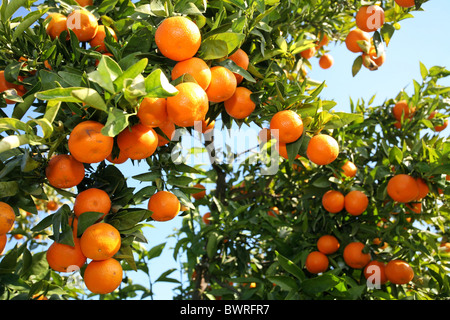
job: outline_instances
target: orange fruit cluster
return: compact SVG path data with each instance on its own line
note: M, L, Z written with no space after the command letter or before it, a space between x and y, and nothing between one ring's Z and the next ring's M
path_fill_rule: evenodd
M349 192L344 196L340 191L334 190L328 190L322 197L322 205L326 211L334 214L341 212L344 208L351 216L358 216L365 212L369 204L369 200L366 194L361 191L357 190L353 190Z

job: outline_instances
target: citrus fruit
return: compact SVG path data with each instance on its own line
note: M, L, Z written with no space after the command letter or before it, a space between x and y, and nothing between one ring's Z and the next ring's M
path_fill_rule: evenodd
M89 42L90 46L95 49L95 50L103 53L108 51L105 44L106 32L107 29L109 32L116 41L118 40L117 36L114 30L110 27L102 25L99 25L97 31L95 35Z
M360 45L360 44L364 46L369 46L370 44L370 38L369 34L364 31L360 29L357 28L352 30L347 34L345 41L346 46L348 50L355 53L362 52L363 52L363 50Z
M144 125L140 123L134 125L130 128L127 128L120 132L117 138L117 144L123 156L133 160L141 160L151 156L155 151L157 147L158 143L158 137L156 133L153 128Z
M47 209L47 210L51 211L55 211L58 207L58 203L55 201L52 200L48 201L46 205Z
M156 98L144 97L140 104L137 112L137 116L142 124L146 126L153 127L157 127L163 124L168 120L167 107L167 102L165 98Z
M336 140L331 136L324 134L317 134L311 138L309 142L307 147L306 154L309 160L318 165L326 165L332 163L336 159L339 154L339 146Z
M86 212L96 212L103 213L103 215L100 219L110 212L111 206L111 201L109 196L104 190L96 188L90 188L81 192L76 196L73 208L74 213L78 217L82 214Z
M319 60L319 66L323 69L329 69L334 63L334 58L329 54L325 54L321 56Z
M306 259L305 264L306 269L311 273L316 274L318 274L324 272L328 269L329 263L328 257L324 254L319 251L314 251L309 253Z
M300 54L303 58L308 60L313 57L316 53L316 49L315 47L311 47L307 49L300 52Z
M389 179L387 186L387 192L391 199L398 202L403 203L407 203L412 201L418 198L419 194L419 186L414 178L406 174L398 174Z
M419 189L419 194L417 198L414 200L420 200L424 198L428 195L429 191L429 189L428 185L425 181L425 180L419 177L415 179L417 180L416 181Z
M119 151L120 152L116 155L112 155L114 154L112 153L105 159L112 163L117 164L121 164L125 162L129 159L124 153Z
M46 258L49 265L53 270L60 272L72 272L78 270L85 264L86 258L82 252L80 245L80 240L74 236L74 246L69 245L56 242L53 242L49 247L46 253Z
M400 6L405 8L409 8L415 6L415 0L395 0L396 3Z
M212 213L209 212L205 213L202 217L202 221L207 225L209 225L211 223L210 216L211 218L211 214Z
M103 135L101 131L104 127L103 123L89 120L80 123L75 126L69 136L68 145L69 150L72 156L79 161L85 163L97 163L103 161L111 154L114 143L114 138L112 137Z
M159 25L155 33L155 42L161 54L170 59L176 61L182 61L193 57L197 52L201 44L201 34L197 25L192 21L186 17L178 16L167 18Z
M4 72L2 69L0 72L0 93L10 89L15 89L17 93L19 96L23 96L26 92L25 88L23 86L11 83L7 81L6 81L5 77ZM6 103L9 104L14 104L17 102L7 99L5 99Z
M94 38L98 30L98 21L96 17L89 11L84 9L76 9L70 13L67 17L66 25L67 29L71 29L74 33L80 42L85 42L89 41Z
M280 214L278 207L274 207L276 206L272 207L271 207L268 212L267 214L270 216L275 217Z
M183 82L175 86L178 91L176 95L167 98L167 106L168 118L176 125L182 127L187 127L194 126L195 121L202 121L205 117L209 109L208 96L201 86L192 82Z
M357 216L362 214L367 208L369 203L369 199L368 198L362 191L357 190L353 190L351 191L345 195L344 200L344 206L347 212L353 216Z
M384 50L383 52L377 54L376 49L372 46L368 53L364 53L362 54L363 64L365 67L371 70L375 70L379 67L384 63L386 58L386 54Z
M197 57L193 57L185 60L180 61L174 66L172 70L171 75L172 80L175 80L185 74L191 75L200 86L205 90L207 89L211 81L211 71L207 63L203 60Z
M60 35L63 31L67 31L67 18L64 14L53 12L55 13L49 13L46 19L50 20L46 28L46 33L52 38L50 39L54 39L60 36Z
M210 69L211 73L211 80L210 84L206 90L206 93L209 101L212 102L217 103L225 101L231 98L235 92L237 87L237 82L236 78L232 72L228 69L222 66L215 66Z
M198 191L198 192L192 194L192 197L197 200L203 199L206 194L206 190L204 186L200 184L196 184L193 186L194 188L203 189L202 191Z
M83 253L87 258L94 260L105 260L113 257L117 253L121 246L121 236L119 231L112 225L104 222L100 222L91 225L85 229L80 239L80 246Z
M355 176L357 172L357 168L356 166L352 161L348 160L341 166L342 173L343 173L345 177L351 178Z
M340 244L336 237L332 235L323 235L318 239L317 244L317 249L322 253L327 255L335 253L339 248Z
M71 188L77 185L84 179L85 175L85 169L83 163L77 160L71 155L63 155L65 154L53 156L49 161L45 171L48 181L53 187L58 188Z
M282 110L274 114L270 121L270 127L271 133L279 142L284 144L293 142L299 139L302 134L304 129L303 122L299 114L292 110Z
M228 59L232 60L238 66L247 71L248 70L249 62L249 58L246 52L240 48L238 48L235 52L228 57ZM243 81L244 77L238 73L234 73L234 74L236 78L237 84L239 84Z
M174 137L176 128L174 123L170 121L166 121L165 123L161 124L158 128L164 133L166 137L172 140ZM162 146L167 144L169 141L164 137L158 133L157 132L158 140L158 146Z
M362 30L366 32L371 32L376 30L382 27L385 21L385 17L384 10L380 6L376 5L364 5L366 6L361 6L357 12L355 19L357 27Z
M6 234L2 234L1 236L0 234L0 255L2 255L4 251L7 241L7 236Z
M362 252L365 247L363 243L355 241L355 242L348 243L344 249L343 256L345 263L350 267L356 269L361 269L365 267L369 263L371 259L370 253L364 253Z
M328 190L322 197L322 204L325 210L331 213L337 213L343 210L344 208L344 202L345 198L343 194L339 191L335 190Z
M392 112L396 120L400 121L403 115L404 120L412 117L415 111L415 108L410 107L406 100L401 100L396 103L392 109Z
M3 235L9 232L14 225L15 219L15 213L12 207L8 204L4 202L0 202L0 235Z
M152 215L151 218L156 221L168 221L173 219L179 213L180 209L180 203L177 197L173 193L166 191L159 191L151 196L148 203L148 210L152 211Z
M237 87L235 93L229 99L224 102L225 109L228 114L232 117L236 119L243 119L249 116L254 110L256 106L251 97L252 92L248 89L244 87Z
M383 262L376 260L371 260L365 267L363 272L366 279L373 285L380 284L384 284L387 282L387 278L385 272L385 268L386 264Z
M93 4L93 0L75 0L80 6L84 7L88 6L92 6Z
M399 259L395 259L388 262L385 268L385 273L387 278L391 283L400 285L409 283L414 277L414 272L412 268L408 263L404 261Z
M87 266L84 272L83 277L84 282L88 290L89 290L93 293L100 294L107 294L112 292L117 289L122 281L123 277L123 269L119 261L113 258L99 261L92 260Z

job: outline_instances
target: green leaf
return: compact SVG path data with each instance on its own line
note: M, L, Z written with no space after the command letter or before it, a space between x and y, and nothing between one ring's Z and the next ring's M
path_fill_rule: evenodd
M425 65L421 62L419 62L420 66L420 72L423 80L424 79L428 76L428 71Z
M115 93L114 82L116 79L122 75L122 71L118 63L107 55L102 55L102 56L99 62L97 70L94 71L88 74L89 79L95 82L110 93Z
M293 278L285 276L268 276L267 279L273 283L281 287L282 290L289 291L293 290L294 291L298 291L298 283Z
M403 152L396 146L395 146L390 150L389 155L389 160L391 164L401 164L403 160Z
M102 128L101 133L106 136L114 137L127 128L129 122L129 118L133 115L128 113L127 113L120 109L116 108L111 108L109 112L108 111L108 116L107 121L104 127Z
M167 78L164 74L161 69L157 69L150 74L145 78L145 87L146 93L145 97L165 98L169 97L174 96L179 92L174 86L170 84Z
M85 212L81 214L78 218L77 232L77 236L81 236L87 228L98 221L103 215L103 213L97 212L92 212L88 211L90 212Z
M63 102L73 102L78 103L82 101L72 95L72 92L78 90L82 90L86 88L80 87L71 87L69 88L58 88L37 92L35 95L36 98L45 101L55 100Z
M30 12L27 16L25 16L21 23L20 23L14 31L12 39L14 42L18 36L24 33L26 29L32 25L35 22L44 14L48 11L48 8L44 9L42 9L35 11Z
M335 276L331 274L322 274L320 276L304 280L301 287L304 292L310 295L315 295L329 290L336 286L339 282L339 279Z
M360 70L362 66L363 60L362 55L359 55L354 61L352 67L352 75L353 77L357 75L357 74Z
M27 4L28 0L13 0L8 3L8 1L4 0L4 5L3 3L2 6L2 20L5 21L12 17L13 15L18 9L26 4ZM4 8L3 5L5 6Z
M306 277L303 271L293 262L282 255L277 251L275 251L277 258L277 260L280 264L282 268L294 276L301 281L303 281Z
M2 197L10 197L14 196L18 193L19 189L18 182L16 181L1 181L0 184L0 193Z
M103 99L97 91L91 88L81 88L83 89L72 90L71 95L80 101L85 103L87 105L95 109L107 112L107 107Z
M148 60L149 59L145 58L140 60L125 71L118 77L114 80L114 84L116 88L116 91L121 91L124 87L124 83L126 79L134 79L144 71L148 63Z
M160 244L155 246L150 249L146 255L149 260L159 257L162 253L162 252L165 247L166 243L162 243Z

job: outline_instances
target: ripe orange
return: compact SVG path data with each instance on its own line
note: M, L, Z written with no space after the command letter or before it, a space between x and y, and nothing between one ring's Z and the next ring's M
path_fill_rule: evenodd
M113 257L117 253L121 246L121 236L119 231L112 225L104 222L100 222L91 225L84 231L80 239L80 246L83 253L87 258L94 260L105 260Z
M207 225L209 225L211 223L210 216L211 218L211 214L212 213L209 212L205 213L202 217L202 221Z
M167 221L171 220L176 217L180 210L180 203L177 197L173 193L166 191L159 191L153 195L152 195L148 203L148 210L153 212L151 218L156 221Z
M267 213L270 216L275 217L280 214L278 207L274 206L275 207L271 207Z
M417 180L416 181L419 189L419 194L417 198L414 200L420 200L424 198L428 195L429 191L429 189L428 185L425 181L425 180L419 177L415 179Z
M170 121L166 121L166 122L160 125L159 128L160 129L161 129L166 136L172 140L174 137L176 128L175 127L174 123ZM161 146L165 145L170 141L161 135L157 133L158 139L158 146Z
M321 56L319 60L319 66L323 69L329 69L334 63L334 58L329 54L325 54Z
M140 102L139 108L137 112L137 116L142 124L146 126L153 127L158 127L164 123L168 120L167 107L167 102L165 98L152 98L146 97Z
M331 235L323 235L318 239L317 244L317 249L324 254L328 255L331 254L335 253L339 248L340 244L336 237Z
M168 118L176 125L182 127L187 127L194 126L195 121L202 121L205 117L209 109L208 96L201 86L192 82L185 82L177 85L176 88L179 92L174 96L167 98L167 106Z
M58 188L71 188L77 185L84 179L85 173L84 164L77 160L73 156L69 155L56 155L49 161L45 171L48 181L53 187Z
M385 268L386 264L383 262L376 260L371 260L365 267L363 272L366 279L369 280L372 285L380 284L384 284L387 282L387 278L385 272Z
M101 131L104 127L103 123L89 120L88 121L84 121L75 126L70 134L68 141L68 147L72 156L79 161L85 163L97 163L103 161L111 154L114 143L114 139L115 138L103 135Z
M121 164L125 162L129 159L124 153L119 151L118 155L113 158L113 154L112 153L105 159L112 163L117 164Z
M411 118L414 114L415 110L416 109L410 106L409 106L407 101L405 100L401 100L396 103L392 109L392 112L396 120L400 121L403 114L404 119L406 119Z
M6 234L2 234L1 236L0 234L0 255L2 255L4 251L7 241L7 236Z
M110 212L111 206L111 201L109 196L104 190L96 188L90 188L81 192L76 196L73 208L74 213L78 218L82 213L89 212L96 212L103 213L103 215L100 219Z
M200 191L192 194L192 197L197 200L199 200L203 198L206 194L206 190L204 186L200 184L196 184L192 187L196 188L203 189L203 191Z
M75 0L80 6L84 7L88 6L92 6L93 4L93 0Z
M436 132L438 132L442 131L447 128L448 124L448 120L446 119L442 125L436 125L434 128Z
M326 165L331 163L338 157L339 153L339 146L336 140L331 136L324 134L317 134L311 138L309 142L307 147L306 154L309 160L318 165Z
M415 213L420 214L422 209L422 202L411 202L407 204L406 203L406 208L407 207L412 211ZM409 220L411 219L406 219Z
M344 195L340 192L336 190L329 190L323 195L322 200L322 204L325 210L331 213L337 213L343 210L344 209L345 199Z
M370 37L368 33L357 28L352 30L347 34L345 41L346 46L348 50L355 53L362 52L363 52L363 50L358 43L365 42L370 43Z
M345 263L350 267L356 269L361 269L365 267L369 263L371 259L370 253L363 253L362 251L365 246L363 243L355 241L357 242L352 242L346 245L344 249L343 256Z
M210 69L211 71L211 80L210 84L206 90L206 93L209 101L217 103L225 101L231 98L235 92L237 87L237 82L236 78L232 72L228 69L222 66L215 66Z
M303 50L300 54L303 58L308 60L309 59L313 57L316 53L316 48L314 47L310 47L312 48L309 48L305 50Z
M288 152L287 151L287 147L285 143L281 143L277 141L276 145L275 146L276 150L280 156L288 160L289 158ZM298 159L300 156L298 153L295 158L296 159Z
M387 278L391 283L400 285L405 284L411 281L414 277L414 272L411 266L406 262L397 258L396 260L392 260L388 262L385 268L385 273Z
M58 209L58 203L55 201L51 200L46 203L47 210L51 211L55 211L54 210Z
M15 219L15 213L12 207L8 204L4 202L0 202L0 235L3 235L7 233L11 230L14 225Z
M226 100L224 104L226 112L232 117L236 119L243 119L249 116L254 110L256 106L251 97L252 92L248 89L244 87L237 87L235 92L230 99Z
M329 263L328 257L326 255L319 251L314 251L309 253L306 259L305 264L306 269L311 273L316 274L318 274L324 272L328 269Z
M271 133L279 142L284 144L293 142L299 139L303 133L304 128L302 119L299 114L292 110L282 110L274 114L270 121L270 127Z
M199 85L205 90L207 89L211 81L211 71L207 63L203 60L197 57L193 57L188 59L181 61L176 64L172 70L171 75L172 80L175 80L180 77L184 74L188 74L192 76Z
M371 32L376 30L382 27L385 21L385 17L384 10L380 6L376 5L369 5L371 6L364 5L366 6L361 6L356 15L355 19L357 27L362 30L366 32Z
M156 133L153 128L144 125L139 123L139 124L134 125L130 128L127 128L118 134L117 139L117 144L121 152L124 156L133 160L141 160L151 156L155 151L157 147L158 143L158 138Z
M182 61L193 57L197 52L201 44L201 34L197 25L186 17L177 16L167 18L159 25L155 33L155 42L161 54L170 59L176 61Z
M317 44L317 48L320 48L324 46L328 45L329 41L330 41L327 35L328 34L325 34L319 33L317 38L318 40Z
M395 201L402 203L407 203L412 201L418 198L419 194L419 186L414 178L406 174L398 174L389 179L387 186L387 192L390 197Z
M6 80L4 74L4 70L0 71L0 93L5 91L9 89L15 89L17 93L19 96L23 96L26 92L25 88L21 85L14 84L7 81ZM5 99L6 103L9 104L14 104L17 103L13 101L8 99Z
M385 51L381 52L378 56L376 50L374 47L370 47L369 53L363 53L362 55L363 61L363 65L367 68L371 70L375 70L379 67L384 63L386 58L386 54Z
M108 51L105 44L106 32L106 28L117 42L118 38L114 30L110 27L108 27L103 25L99 25L97 31L95 35L89 42L90 46L93 48L100 46L94 50L104 53Z
M352 161L348 160L341 166L341 170L343 171L343 174L347 177L351 178L355 176L358 170L356 166Z
M68 272L75 271L75 268L80 268L84 265L86 261L86 257L81 250L80 244L80 240L74 236L74 246L53 242L48 249L46 253L46 258L49 265L53 270L60 272Z
M344 206L347 212L353 216L357 216L362 214L366 210L369 203L369 200L367 196L362 192L358 190L354 190L346 194L344 200Z
M402 7L407 8L415 6L415 0L395 0L395 1L398 5Z
M203 119L201 122L201 129L197 123L196 125L195 123L194 128L197 132L206 133L209 131L214 129L215 125L215 120L210 120L209 118L207 119Z
M248 71L249 59L249 58L246 52L240 48L239 47L233 54L228 57L228 59L232 60L237 65L243 69ZM244 80L243 76L237 73L234 73L238 85L239 84Z
M51 19L46 28L46 32L51 38L52 39L59 37L62 32L67 30L67 17L60 13L55 13L50 13L46 19Z
M89 41L94 38L98 30L98 21L96 17L92 13L87 10L83 9L76 9L70 13L67 17L67 28L72 30L75 34L80 42L85 42Z
M119 261L113 258L99 261L92 260L87 266L84 272L83 278L86 286L92 293L101 294L107 294L112 292L117 289L122 281L123 277L123 269Z

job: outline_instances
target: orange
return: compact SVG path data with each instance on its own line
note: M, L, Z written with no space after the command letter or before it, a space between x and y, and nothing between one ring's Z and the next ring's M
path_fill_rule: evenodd
M7 241L7 236L6 234L2 234L1 236L0 234L0 255L2 255L4 251Z
M101 294L107 294L112 292L117 289L122 281L123 277L123 269L119 261L113 258L99 261L91 261L87 266L84 272L83 276L84 282L86 286L92 293Z
M233 53L233 54L228 57L228 59L232 60L238 66L247 71L248 70L249 62L249 58L246 52L240 48ZM244 80L243 76L237 73L234 73L238 85L239 84Z
M206 90L206 92L209 101L217 103L225 101L231 98L235 92L237 87L237 82L236 78L232 72L228 69L222 66L215 66L210 69L211 71L211 80L210 84Z
M84 7L88 6L92 6L93 4L93 0L75 0L80 6Z
M368 197L362 192L358 190L354 190L346 194L344 200L344 206L347 212L353 216L357 216L362 214L367 208L369 201Z
M402 203L407 203L412 201L418 198L419 194L419 186L414 178L406 174L398 174L389 179L387 186L387 192L390 197L395 201Z
M328 257L324 254L318 251L314 251L309 253L306 259L305 264L306 269L311 273L316 274L318 274L324 272L328 269L329 263Z
M201 44L201 34L197 25L186 17L177 16L167 18L159 25L155 33L155 42L161 54L170 59L176 61L182 61L193 57L197 52Z
M176 129L174 123L170 121L166 121L166 122L159 126L159 127L166 136L172 140L174 137L175 131ZM158 139L158 146L162 146L167 144L170 141L161 135L157 133Z
M207 119L203 119L201 122L201 131L199 125L197 124L194 125L194 128L197 132L206 133L209 131L213 130L215 126L215 120L210 120L209 118Z
M336 237L335 237L331 235L323 235L318 239L317 244L317 249L321 252L326 255L335 253L339 248L340 244Z
M395 1L398 5L402 7L407 8L415 6L415 0L395 0Z
M448 124L448 120L446 119L442 125L437 125L434 127L435 131L439 132L442 131L447 128Z
M80 42L85 42L89 41L94 38L98 30L98 21L96 17L90 12L84 9L76 9L70 13L67 17L67 28L72 30L77 37Z
M318 39L320 40L317 43L317 48L320 48L324 46L328 45L329 41L330 41L327 35L328 34L323 34L323 37L321 33L320 32L317 38Z
M12 207L8 204L4 202L0 202L0 235L3 235L7 233L13 228L15 220L15 213Z
M285 143L281 143L277 141L275 147L280 156L288 160L289 158L288 152L287 151L287 147ZM300 156L298 153L295 158L296 159L298 159Z
M179 92L174 96L167 98L167 106L168 118L176 125L182 127L187 127L194 126L195 121L202 121L205 117L209 109L208 96L201 86L192 82L185 82L177 85L176 88Z
M352 161L348 160L341 166L341 169L344 175L347 177L351 178L355 176L358 170L356 166Z
M385 273L387 278L391 283L400 285L408 283L414 278L414 272L411 266L406 262L397 258L396 260L392 260L388 262L385 268Z
M384 51L380 53L382 54L377 55L376 49L372 46L369 51L369 53L363 53L362 55L363 61L363 65L367 68L372 70L373 69L374 70L381 66L385 61L386 57L386 53Z
M164 123L168 120L167 107L167 102L165 98L152 98L146 97L140 102L139 108L137 112L137 116L142 124L146 126L153 127L158 127Z
M385 21L385 17L384 10L380 6L376 5L372 5L368 6L361 6L356 15L355 19L357 27L362 30L366 32L371 32L376 30L382 27Z
M103 213L103 215L100 219L110 212L111 206L111 201L109 196L104 190L96 188L90 188L81 192L76 196L73 208L74 213L78 218L82 213L89 212L96 212Z
M334 58L329 54L325 54L321 56L319 60L319 66L323 69L329 69L334 63Z
M121 164L125 162L129 159L124 153L119 151L118 155L114 157L112 153L105 159L109 161L110 162L116 164Z
M279 215L279 211L278 207L271 207L268 212L268 215L273 217L277 217L275 216Z
M200 86L205 90L207 89L211 81L211 71L207 63L203 60L197 57L193 57L188 59L181 61L176 64L172 70L171 75L172 80L175 80L185 74L191 75Z
M179 213L180 209L180 203L177 197L173 193L166 191L159 191L150 197L148 204L148 210L153 212L151 218L156 221L168 221L173 219Z
M344 208L345 199L344 195L340 192L336 190L328 190L322 197L322 204L325 210L331 213L337 213L343 210Z
M106 32L106 28L116 41L118 40L117 36L114 30L110 27L105 26L103 25L99 25L97 31L95 35L89 42L90 46L93 48L100 46L94 50L97 50L95 51L104 52L103 53L108 51L105 44Z
M153 128L145 126L142 124L136 124L131 127L126 129L119 133L117 137L117 144L121 152L124 156L133 160L141 160L151 156L155 151L157 147L158 143L158 137L156 133Z
M114 143L114 138L112 137L103 135L101 131L104 127L103 123L89 120L80 123L75 126L70 134L68 141L68 147L72 156L79 161L85 163L97 163L103 161L111 154Z
M363 272L366 279L369 280L372 285L380 284L384 284L387 282L387 278L385 272L385 268L386 264L383 262L375 260L371 260L365 267Z
M121 246L121 236L119 231L112 225L104 222L100 222L91 225L84 231L80 239L80 246L83 253L87 258L94 260L105 260L113 257L117 253Z
M306 154L309 160L318 165L326 165L331 163L338 157L339 153L339 146L336 140L331 136L324 134L317 134L311 138L309 142L307 147Z
M419 177L415 179L419 189L419 194L417 198L414 200L420 200L424 198L428 195L429 191L429 189L428 185L425 181L425 180Z
M370 253L364 253L362 252L365 246L363 243L355 241L357 242L352 242L346 245L344 249L343 256L345 263L350 267L356 269L361 269L365 267L369 263L371 259Z
M206 194L206 190L204 186L200 184L196 184L192 187L196 188L203 189L203 190L192 194L192 197L197 200L203 199Z
M210 216L211 218L211 214L212 213L209 212L205 213L202 217L202 221L207 225L209 225L211 223Z
M252 92L248 89L244 87L237 87L235 92L232 97L224 102L224 106L227 113L232 117L236 119L243 119L249 116L254 110L256 106L251 97Z
M73 156L69 155L56 155L49 161L45 171L48 181L53 187L58 188L71 188L77 185L84 179L85 173L84 164L77 160Z
M7 81L6 80L4 74L4 70L0 71L0 93L10 89L15 89L17 93L19 96L23 96L26 92L25 88L23 86L11 83ZM9 104L14 104L17 103L13 101L8 99L5 99L6 103Z
M404 119L406 119L411 118L414 114L415 110L416 109L409 106L406 100L401 100L396 103L392 109L392 112L396 120L400 121L403 114Z
M299 139L302 134L304 129L303 122L299 114L292 110L283 110L274 114L270 121L270 127L271 133L279 142L284 144L293 142Z
M308 60L309 59L313 57L316 53L316 49L315 47L311 47L311 48L306 49L301 52L300 54L303 58Z
M370 37L368 33L357 28L352 30L347 34L345 41L346 46L348 50L355 53L362 52L363 52L363 50L358 43L360 43L365 42L370 43Z
M46 253L46 258L49 265L53 270L60 272L72 272L76 270L75 268L80 268L84 265L86 261L86 257L81 250L80 244L80 240L74 236L74 246L53 242L48 249Z
M269 128L263 128L259 131L258 135L259 141L262 143L264 143L271 140L272 138L272 134Z
M60 35L63 31L67 31L67 17L64 15L60 13L50 13L46 19L51 19L46 28L46 33L52 38L50 39L54 39L60 36Z
M413 202L406 204L406 208L407 206L409 209L415 213L420 214L422 209L422 203L420 202ZM410 220L409 218L408 220Z
M52 200L50 201L48 201L46 205L47 209L47 210L52 211L56 210L58 207L58 206L57 202L56 202Z

